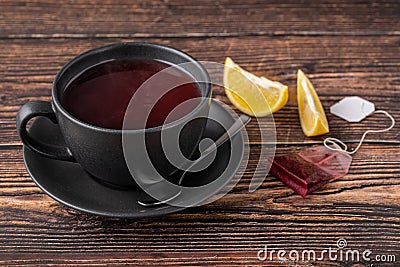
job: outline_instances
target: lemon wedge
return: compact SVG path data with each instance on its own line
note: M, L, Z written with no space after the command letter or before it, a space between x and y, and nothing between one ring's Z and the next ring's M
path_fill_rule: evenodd
M241 68L240 66L233 62L231 58L227 57L225 61L223 78L223 82L226 94L231 103L242 112L248 115L260 117L270 115L270 114L279 110L287 103L288 97L288 87L278 82L270 80L264 77L259 77Z
M329 132L329 127L328 123L323 107L315 90L312 84L300 68L297 73L297 96L298 108L302 130L306 136L315 136L327 133Z

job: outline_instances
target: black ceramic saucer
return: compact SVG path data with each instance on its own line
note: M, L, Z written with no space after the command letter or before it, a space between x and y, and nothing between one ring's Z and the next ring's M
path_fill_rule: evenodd
M155 207L143 207L136 202L146 196L140 188L121 189L105 185L94 178L84 171L79 164L64 161L49 159L41 156L24 147L24 162L29 173L36 184L52 198L66 205L81 211L97 215L127 218L139 218L157 216L178 211L185 208L166 205ZM184 181L185 186L197 186L207 184L217 179L225 179L220 187L208 190L204 196L204 201L216 194L231 181L240 165L243 155L243 149L231 156L231 145L229 141L218 148L217 156L212 164L206 169L200 172L188 174ZM224 127L228 128L235 120L219 103L212 101L209 116L204 136L215 140L224 133ZM63 141L57 125L53 124L47 119L39 117L32 124L29 131L36 138L57 144ZM243 136L239 133L231 141L234 148L243 147ZM225 171L229 159L238 167L220 177L218 176Z

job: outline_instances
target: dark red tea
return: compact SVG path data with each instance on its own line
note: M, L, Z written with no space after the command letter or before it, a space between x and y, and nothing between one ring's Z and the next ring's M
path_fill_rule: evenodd
M133 99L134 113L129 116L128 129L139 129L155 127L176 120L192 111L200 101L201 93L192 76L179 67L173 67L165 62L150 60L135 59L122 61L116 60L103 63L86 70L76 78L67 86L62 99L63 105L73 116L87 123L106 128L117 129L122 129L125 113L129 103L134 94L138 92ZM185 104L174 110L177 106L185 101ZM157 73L152 79L148 79ZM140 88L140 92L136 91Z

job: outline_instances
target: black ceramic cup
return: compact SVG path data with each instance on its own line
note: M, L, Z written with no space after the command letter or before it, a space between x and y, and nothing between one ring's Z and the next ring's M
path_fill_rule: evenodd
M59 72L56 76L52 86L52 102L35 101L28 102L22 106L17 115L17 130L20 138L25 146L39 154L49 158L79 163L89 174L107 183L119 186L137 186L128 169L124 157L122 142L122 133L134 136L146 133L147 152L154 166L161 175L166 176L172 174L177 168L169 163L162 150L161 141L161 126L142 130L119 130L103 128L89 124L74 117L63 107L62 102L64 92L68 84L85 70L102 62L113 60L146 59L166 61L172 65L182 64L183 68L193 77L199 88L202 96L201 100L195 109L180 119L169 123L169 127L180 127L185 124L184 128L179 139L183 147L182 151L185 156L189 157L196 151L205 127L206 120L197 118L207 117L211 98L211 82L207 71L199 62L189 55L171 47L148 43L120 43L96 48L80 55L68 62ZM45 117L58 124L65 142L65 146L55 146L41 142L30 136L27 130L27 123L33 118L40 116Z

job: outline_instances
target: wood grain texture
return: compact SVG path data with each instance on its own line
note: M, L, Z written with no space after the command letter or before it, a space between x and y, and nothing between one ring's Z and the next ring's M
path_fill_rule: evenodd
M2 232L0 239L0 263L19 264L34 266L40 262L85 266L97 263L115 265L126 263L151 266L165 264L182 266L201 265L207 266L214 265L229 266L228 261L238 265L255 265L259 262L256 257L256 252L265 245L279 249L295 249L312 248L318 251L335 245L336 240L341 237L346 238L350 246L361 250L370 249L376 253L397 254L400 240L400 181L398 177L400 170L400 150L383 145L370 145L363 148L355 157L349 174L317 191L304 199L288 188L275 178L268 176L260 189L253 193L248 193L248 184L257 161L257 153L253 153L244 176L232 192L212 204L157 218L134 221L90 216L66 207L49 198L36 187L24 170L19 149L1 150L0 155L5 161L0 162L1 189L0 204L0 228ZM278 148L278 154L298 151L298 146L286 146ZM343 266L339 263L325 262L323 266ZM266 266L279 266L275 261ZM13 171L9 172L9 166L13 166ZM100 262L98 253L102 254Z
M201 60L223 63L225 57L230 56L245 69L288 84L290 91L288 104L274 115L277 132L277 154L290 153L320 142L326 137L305 138L300 128L296 103L296 70L301 67L314 83L325 109L346 96L359 95L375 103L377 109L386 109L400 122L400 2L395 0L369 1L322 0L318 1L266 1L210 0L200 1L166 0L125 1L37 0L18 1L0 0L0 266L290 266L287 262L257 260L257 252L266 245L271 249L314 249L320 253L322 249L335 248L338 238L345 238L350 249L372 250L372 255L396 255L396 262L350 262L332 261L300 262L301 267L345 267L400 266L400 123L389 133L369 135L365 144L354 157L349 174L327 185L303 199L274 177L257 174L254 179L265 179L258 191L249 194L248 186L258 162L265 163L266 159L258 157L265 144L259 138L259 128L265 132L269 125L264 118L257 124L254 120L247 128L250 140L250 159L247 166L242 166L237 175L241 180L229 194L213 203L158 218L135 220L108 218L87 215L58 203L43 193L33 182L26 171L22 159L22 147L15 130L15 115L21 104L31 100L50 100L51 83L58 70L70 59L91 48L121 41L147 41L169 45L183 50ZM390 122L378 114L362 122L351 125L327 113L332 135L354 147L365 129L379 129ZM229 104L221 87L214 86L214 98Z
M223 63L225 56L230 56L245 68L256 73L286 83L290 88L288 105L274 115L276 126L277 142L282 143L321 143L323 137L305 138L302 132L298 116L296 94L296 70L301 68L308 73L318 92L327 113L331 128L331 136L353 142L360 139L363 132L368 129L380 129L389 125L390 121L382 115L375 115L360 123L351 124L328 113L329 107L346 96L359 95L375 103L377 109L386 109L400 122L400 108L398 104L400 88L400 61L396 58L400 52L400 37L363 36L353 37L334 36L308 37L291 36L289 37L264 37L169 39L147 39L150 41L174 46L188 52L200 60ZM0 57L3 63L0 67L0 123L1 127L0 144L20 144L15 132L15 114L22 104L33 99L50 100L52 80L62 65L75 56L93 47L129 39L72 39L48 39L30 40L0 40ZM400 143L399 128L398 123L389 133L369 135L367 141L378 142ZM259 129L267 130L266 119L261 119L259 124L254 121L248 126L251 144L260 144ZM216 99L229 103L221 87L214 86L214 95ZM222 74L222 68L217 74ZM140 41L144 39L134 39Z
M227 0L217 1L210 0L202 1L167 0L157 1L148 0L144 1L67 1L57 2L49 0L43 1L16 1L4 0L0 2L1 10L0 37L4 38L81 37L186 37L213 36L274 35L394 35L400 35L400 24L398 17L400 10L400 4L397 0L375 1L336 1L332 0L305 2L296 0L284 1L231 1Z

